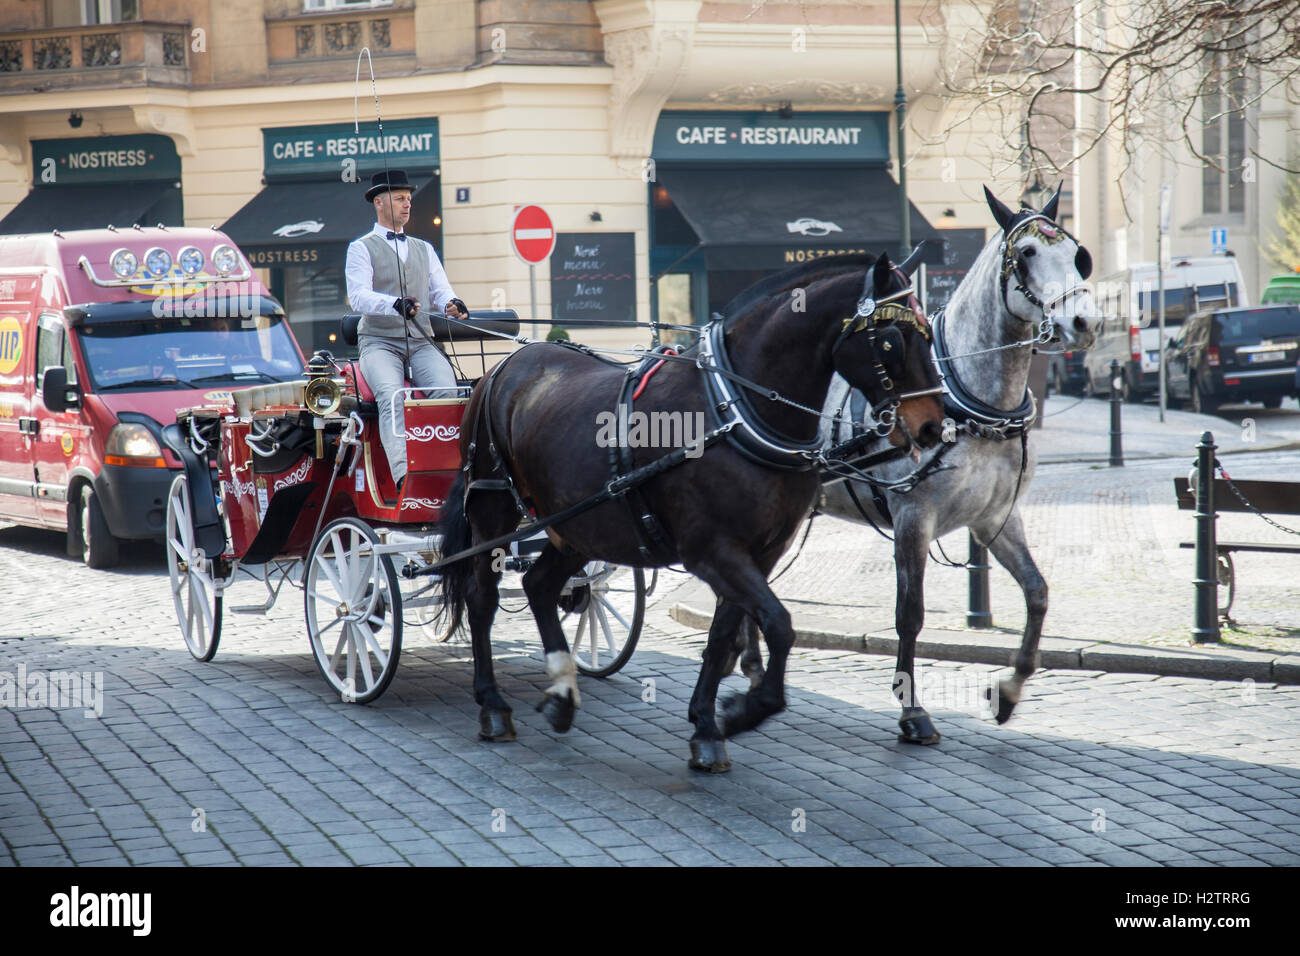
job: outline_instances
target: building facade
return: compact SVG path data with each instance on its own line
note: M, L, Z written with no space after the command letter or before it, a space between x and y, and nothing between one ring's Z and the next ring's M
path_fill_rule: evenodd
M898 148L894 136L894 6L885 2L752 3L715 0L205 0L14 0L0 9L0 229L7 232L157 222L227 228L284 303L306 349L326 346L344 303L341 270L347 240L367 229L372 211L361 197L370 174L385 163L406 169L418 187L410 231L437 245L458 293L474 307L530 309L529 269L510 249L515 208L534 202L549 211L559 241L554 257L535 271L539 317L703 321L745 283L772 269L837 250L899 251ZM938 79L947 34L977 26L965 5L904 3L901 28L909 117L906 161L914 238L955 227L975 246L993 227L982 196L983 183L1012 203L1025 187L1015 151L977 117L954 136ZM644 334L617 330L583 335L592 341L644 341Z

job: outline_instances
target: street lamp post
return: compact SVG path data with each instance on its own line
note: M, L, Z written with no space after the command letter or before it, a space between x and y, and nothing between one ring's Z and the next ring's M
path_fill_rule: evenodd
M906 108L906 96L903 85L901 42L901 19L900 0L894 0L896 49L897 84L894 102L896 112L899 192L901 224L901 257L906 257L912 251L910 228L910 211L907 193L905 163L905 135L904 131Z

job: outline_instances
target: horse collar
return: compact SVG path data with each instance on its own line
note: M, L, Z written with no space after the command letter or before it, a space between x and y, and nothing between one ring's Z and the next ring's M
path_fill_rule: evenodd
M700 337L700 350L697 365L704 373L710 411L716 427L728 427L727 438L743 455L761 464L783 470L805 471L813 468L822 443L819 433L804 442L781 434L762 422L742 388L734 388L723 372L733 372L726 349L723 322L713 321Z
M973 435L1001 440L1025 432L1037 417L1036 405L1031 391L1027 386L1022 400L1016 408L1009 410L1001 409L983 402L962 385L945 342L943 328L946 315L941 309L930 322L934 330L932 348L936 363L947 368L943 380L945 413L957 423L965 425L968 432Z

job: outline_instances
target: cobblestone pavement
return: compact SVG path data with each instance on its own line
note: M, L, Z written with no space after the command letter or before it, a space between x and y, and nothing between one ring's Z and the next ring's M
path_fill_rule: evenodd
M918 678L945 739L935 748L898 745L888 660L857 654L799 649L791 659L789 710L729 745L735 769L724 776L688 772L686 703L697 672L702 636L667 620L666 587L646 616L650 625L628 667L606 681L582 680L583 708L571 733L555 736L532 709L545 683L530 623L521 616L501 620L497 674L516 711L517 744L480 744L466 647L434 644L411 628L399 674L385 697L369 707L345 704L328 694L309 655L298 592L287 593L267 619L228 616L220 652L209 665L190 659L173 622L159 549L117 572L91 572L61 556L58 536L0 528L0 574L6 582L6 624L0 630L0 670L103 672L103 717L87 718L81 708L0 708L0 862L23 864L769 864L1300 864L1300 688L1077 672L1041 672L1013 721L1001 729L977 714L978 693L993 669L977 665L928 665ZM256 584L240 584L239 601L256 601Z
M1188 457L1132 462L1121 468L1083 463L1040 464L1021 506L1030 548L1051 590L1043 635L1097 641L1187 645L1193 620L1194 551L1178 547L1196 536L1192 512L1177 510L1173 488L1174 475L1186 475L1194 459ZM894 631L895 575L892 544L867 526L820 516L798 561L775 583L775 590L803 626L858 633ZM1237 591L1232 613L1238 630L1224 629L1224 642L1259 649L1300 652L1300 558L1288 555L1243 553L1235 556ZM931 561L925 573L926 628L964 629L967 604L968 573ZM1018 634L1026 621L1022 594L1011 576L993 560L989 581L994 625ZM1230 456L1223 461L1233 478L1294 479L1300 451ZM1267 525L1255 515L1226 513L1218 518L1219 539L1276 542L1300 540ZM940 540L945 553L956 562L966 560L968 535L963 529ZM1300 529L1300 519L1280 519L1291 527Z

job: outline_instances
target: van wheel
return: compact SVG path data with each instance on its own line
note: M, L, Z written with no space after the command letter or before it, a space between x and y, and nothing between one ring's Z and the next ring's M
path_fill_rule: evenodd
M1211 415L1218 411L1218 403L1215 398L1204 393L1197 379L1193 378L1190 383L1190 394L1192 409L1194 413Z
M1282 396L1273 396L1263 399L1262 404L1265 409L1275 409L1280 408L1282 401Z
M81 556L86 565L93 569L103 569L116 566L119 560L118 542L111 534L96 496L91 485L86 484L81 487L81 507L79 525L81 544Z

